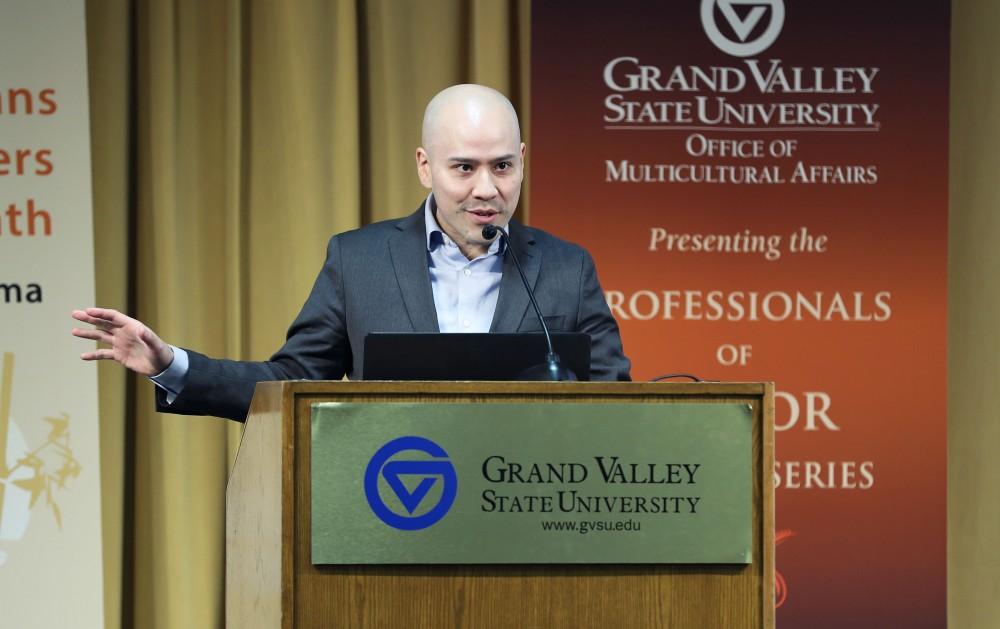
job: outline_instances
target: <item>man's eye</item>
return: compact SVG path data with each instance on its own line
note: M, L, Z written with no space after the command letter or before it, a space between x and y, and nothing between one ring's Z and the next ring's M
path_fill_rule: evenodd
M460 172L467 173L472 172L472 166L469 164L457 164L456 167Z
M496 166L496 169L501 171L509 169L512 167L512 163L508 161L501 161L503 162L499 162Z

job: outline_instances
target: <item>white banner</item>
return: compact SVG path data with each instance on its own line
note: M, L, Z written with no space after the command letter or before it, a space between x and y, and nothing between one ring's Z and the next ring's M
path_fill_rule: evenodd
M89 127L84 0L4 0L0 20L0 320L0 609L1 627L103 627L100 472L96 368L79 360L80 342L70 335L70 310L94 303L94 284Z

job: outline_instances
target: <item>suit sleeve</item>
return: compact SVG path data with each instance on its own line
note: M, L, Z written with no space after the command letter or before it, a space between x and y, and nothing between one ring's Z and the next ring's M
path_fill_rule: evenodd
M580 299L577 320L577 330L591 335L591 380L606 381L630 381L630 361L624 355L619 328L607 305L603 291L598 280L595 265L589 252L584 251L581 272Z
M209 415L244 421L257 383L263 381L306 379L313 380L342 379L353 359L347 333L342 275L341 250L338 237L334 236L329 242L326 260L302 309L288 330L285 344L268 361L260 362L213 359L189 349L189 368L185 386L171 404L167 404L164 392L158 388L156 394L156 408L160 412L196 415Z

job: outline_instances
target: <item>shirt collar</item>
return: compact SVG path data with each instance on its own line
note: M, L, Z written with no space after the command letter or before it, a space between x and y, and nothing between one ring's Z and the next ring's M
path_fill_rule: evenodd
M426 238L427 252L433 252L439 245L454 246L458 247L452 240L440 227L435 217L436 203L431 193L425 201L424 208L424 214ZM491 244L485 257L491 255L501 252L501 238L496 238ZM509 233L505 227L504 231Z

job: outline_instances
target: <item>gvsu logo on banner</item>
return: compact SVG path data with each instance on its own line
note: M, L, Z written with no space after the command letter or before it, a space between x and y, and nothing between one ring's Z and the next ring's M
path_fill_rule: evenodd
M441 520L451 507L457 495L457 476L453 465L448 459L448 455L440 446L426 438L414 436L408 436L395 439L384 445L374 454L366 469L364 487L367 500L371 509L378 518L388 525L401 530L418 530L426 528ZM406 513L399 513L388 506L380 494L380 478L390 488ZM439 481L440 486L435 503L430 506L423 504ZM415 451L434 458L414 456ZM404 477L411 482L404 484Z
M785 11L783 0L701 0L701 21L706 34L713 44L725 53L740 57L747 57L757 55L772 45L780 33L783 24ZM730 38L722 33L716 20L716 6L737 39ZM766 13L770 13L768 24L755 39L747 41ZM737 10L737 6L741 7L743 15Z

